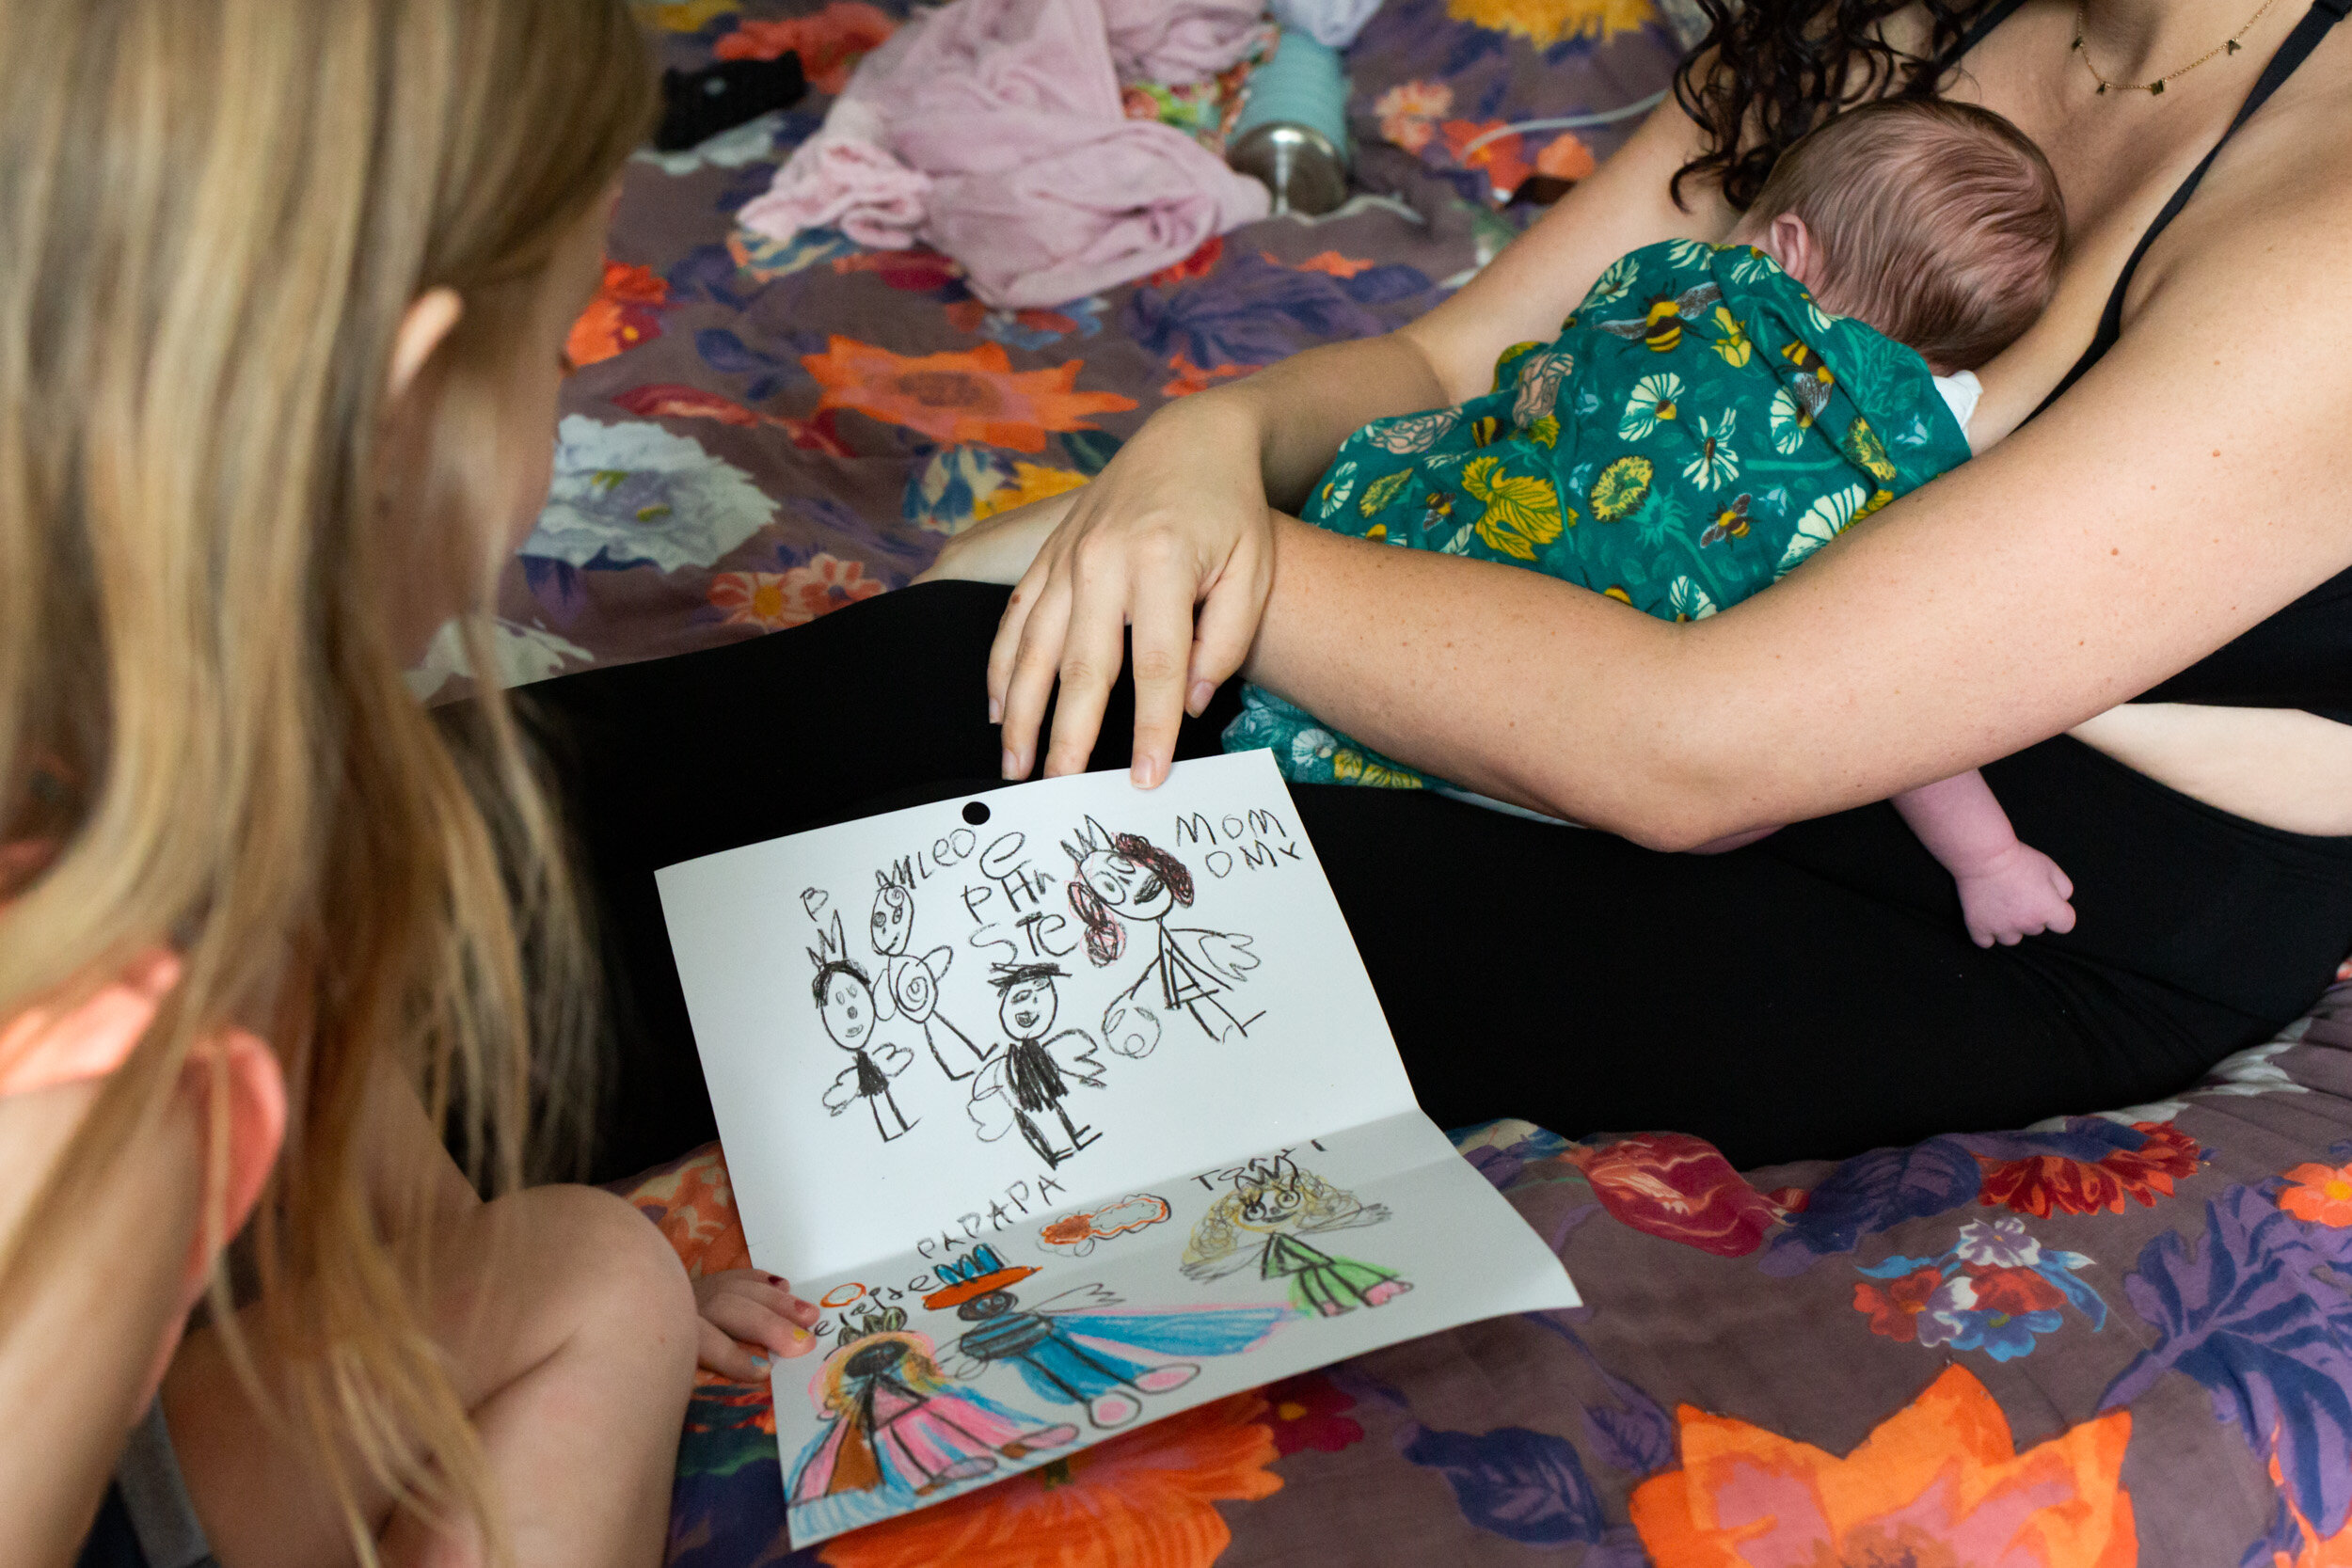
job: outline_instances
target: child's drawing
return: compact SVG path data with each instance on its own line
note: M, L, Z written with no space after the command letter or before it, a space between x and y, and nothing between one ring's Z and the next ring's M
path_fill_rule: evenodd
M890 1083L912 1062L912 1053L903 1047L875 1038L879 1016L871 983L863 969L847 958L840 917L835 913L829 932L819 929L819 946L808 952L816 970L812 990L823 1027L838 1048L851 1054L851 1065L838 1074L821 1098L830 1114L837 1117L858 1099L867 1101L879 1134L886 1144L906 1132L912 1124L896 1103Z
M1167 1221L1171 1211L1165 1199L1152 1195L1136 1194L1092 1212L1079 1212L1053 1219L1041 1228L1039 1241L1048 1246L1066 1249L1075 1257L1089 1256L1097 1240L1106 1240Z
M1099 1139L1100 1134L1074 1123L1063 1102L1073 1083L1103 1088L1102 1068L1091 1053L1095 1041L1082 1030L1071 1029L1046 1038L1059 1012L1056 980L1068 975L1057 963L995 966L991 980L1000 992L999 1021L1011 1040L991 1060L972 1091L970 1113L983 1142L993 1142L1017 1124L1030 1147L1051 1168ZM1057 1118L1069 1147L1059 1147L1036 1118L1050 1111Z
M1085 943L1090 962L1102 967L1116 962L1126 946L1126 922L1146 922L1152 929L1153 952L1146 971L1105 1010L1104 1028L1113 1049L1133 1057L1147 1054L1158 1042L1160 1014L1184 1008L1213 1040L1243 1034L1263 1012L1239 1019L1216 998L1232 991L1259 962L1248 936L1167 924L1177 906L1190 907L1195 897L1192 875L1182 863L1137 833L1110 833L1089 816L1074 841L1062 844L1077 868L1069 885L1069 899L1085 927Z
M841 1347L826 1358L808 1386L822 1430L797 1461L787 1496L794 1506L849 1493L892 1490L923 1497L947 1485L993 1474L1003 1460L1019 1461L1040 1450L1064 1446L1078 1436L1075 1425L1045 1422L970 1390L955 1388L941 1373L930 1338L904 1330L904 1311L893 1308L860 1324L875 1330L856 1336L845 1326Z
M920 1028L939 1069L952 1081L969 1078L987 1053L950 1021L938 1012L939 988L952 961L953 950L944 944L917 957L909 954L915 908L910 873L899 877L884 870L877 873L878 890L871 915L871 944L881 962L881 986L876 997L885 1022L896 1013ZM945 1030L963 1048L943 1054L937 1032ZM965 1052L974 1059L959 1072L949 1060L950 1053L961 1061Z
M1098 1283L1064 1292L1027 1311L1009 1288L1040 1271L1028 1265L1007 1266L993 1248L982 1243L968 1258L940 1268L944 1288L923 1298L930 1310L954 1309L960 1319L976 1324L955 1342L960 1360L948 1370L960 1377L974 1377L990 1365L1011 1363L1034 1392L1049 1401L1084 1406L1092 1426L1110 1429L1133 1420L1141 1409L1139 1395L1166 1393L1191 1382L1201 1370L1195 1361L1143 1363L1120 1353L1138 1351L1169 1355L1225 1355L1251 1350L1289 1315L1287 1308L1206 1307L1151 1312L1128 1308Z
M1368 1205L1281 1155L1269 1160L1254 1160L1233 1178L1234 1189L1217 1199L1195 1227L1184 1256L1183 1272L1198 1281L1224 1277L1255 1261L1263 1279L1287 1278L1294 1305L1303 1313L1333 1317L1359 1307L1376 1307L1413 1289L1395 1272L1353 1259L1329 1256L1298 1238L1303 1234L1375 1225L1390 1217L1385 1205Z

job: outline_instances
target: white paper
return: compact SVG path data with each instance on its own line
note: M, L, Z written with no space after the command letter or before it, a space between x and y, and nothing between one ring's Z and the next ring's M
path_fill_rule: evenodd
M662 869L657 880L753 1259L828 1308L818 1360L776 1363L776 1420L795 1543L806 1544L1059 1458L1139 1422L1376 1347L1489 1315L1577 1304L1559 1262L1419 1111L1360 959L1268 753L1184 763L1150 793L1112 772L1043 782L747 847Z

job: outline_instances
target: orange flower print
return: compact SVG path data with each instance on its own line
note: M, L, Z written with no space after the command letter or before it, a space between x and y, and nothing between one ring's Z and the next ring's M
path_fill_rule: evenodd
M668 284L648 267L606 261L598 293L568 332L564 353L574 368L600 362L661 335L659 309L668 302Z
M788 51L798 53L808 83L820 93L840 94L860 58L890 37L898 24L876 7L859 0L835 0L817 14L769 21L747 19L733 32L719 39L712 51L717 59L775 59Z
M753 625L767 632L800 626L848 604L874 596L884 591L884 583L865 578L863 562L842 561L820 551L805 565L794 567L784 573L739 572L715 575L707 593L709 604L723 613L723 625Z
M1682 1406L1677 1410L1679 1467L1644 1481L1629 1497L1632 1521L1658 1568L1733 1568L1745 1564L2002 1564L2021 1568L2127 1568L2137 1560L2137 1522L2119 1473L2132 1427L2129 1410L2119 1410L2072 1428L2023 1453L2016 1453L2006 1416L1972 1372L1954 1365L1842 1458L1738 1419Z
M1075 391L1074 383L1084 361L1073 359L1049 369L1015 372L1001 343L986 342L972 351L905 356L844 337L833 336L827 353L803 356L802 363L824 388L817 409L851 408L882 421L903 425L946 444L978 443L1029 452L1043 451L1045 433L1099 428L1081 416L1135 409L1136 401L1114 393Z
M2283 1179L2292 1184L2277 1199L2280 1209L2300 1220L2337 1228L2352 1226L2352 1164L2334 1167L2306 1163L2283 1173Z
M1217 380L1248 374L1260 367L1252 365L1227 365L1205 369L1192 363L1180 350L1171 356L1170 368L1174 374L1172 379L1161 388L1163 397L1172 399L1205 390Z
M1015 461L1013 483L1000 485L975 499L971 517L976 522L1020 506L1076 489L1087 483L1087 476L1078 472Z
M691 1278L752 1266L736 1208L728 1170L720 1146L713 1142L644 1177L625 1196L659 1226L677 1252Z
M1219 1500L1259 1499L1279 1489L1282 1481L1264 1468L1278 1456L1263 1396L1252 1391L1195 1408L975 1493L835 1538L819 1546L818 1558L831 1568L926 1568L949 1561L962 1568L1210 1568L1231 1541L1230 1530L1215 1505Z
M1384 139L1409 152L1419 153L1435 135L1437 120L1453 107L1453 90L1445 84L1414 80L1396 85L1380 95L1374 105Z
M1565 181L1580 181L1591 175L1597 167L1597 161L1591 150L1572 132L1564 132L1546 145L1536 157L1534 166L1536 173Z
M1499 200L1505 198L1522 182L1532 169L1522 154L1523 137L1516 133L1495 138L1464 153L1464 150L1480 136L1504 123L1499 120L1472 121L1454 119L1443 121L1439 128L1449 151L1463 167L1486 169L1492 192Z
M1654 15L1651 0L1448 0L1447 11L1454 19L1523 38L1539 50L1569 40L1596 38L1605 41L1619 33L1640 27Z
M1326 250L1294 264L1296 271L1320 273L1341 279L1352 278L1377 264L1372 261L1347 258L1335 250Z
M2055 1213L2123 1212L2128 1199L2152 1208L2159 1196L2170 1196L2176 1182L2196 1173L2200 1149L2196 1140L2165 1122L2141 1122L2133 1127L2144 1139L2138 1149L2112 1149L2094 1163L2052 1154L2004 1161L1977 1155L1982 1175L1979 1202L2041 1217Z
M2352 1568L2352 1523L2333 1535L2322 1538L2285 1486L2274 1433L2268 1469L2273 1485L2280 1490L2281 1503L2300 1536L2300 1547L2291 1558L2286 1552L2273 1552L2272 1568Z

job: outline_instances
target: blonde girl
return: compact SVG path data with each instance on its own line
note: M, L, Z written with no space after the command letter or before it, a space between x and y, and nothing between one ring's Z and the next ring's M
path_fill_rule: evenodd
M485 604L495 567L544 499L564 331L596 284L612 183L650 113L649 60L622 0L8 0L0 19L0 1562L104 1560L258 1568L344 1562L651 1564L660 1558L675 1448L697 1352L739 1376L758 1370L747 1339L795 1354L815 1313L760 1275L690 1283L657 1230L614 1197L522 1180L580 1095L584 944L555 829L496 694L446 737L400 678L441 622Z

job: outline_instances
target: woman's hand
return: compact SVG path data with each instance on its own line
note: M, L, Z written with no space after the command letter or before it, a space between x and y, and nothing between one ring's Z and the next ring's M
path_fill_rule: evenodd
M949 540L930 566L912 579L915 583L936 580L965 580L1013 585L1021 579L1043 545L1068 515L1074 501L1084 493L1083 487L1009 509L974 524Z
M751 1384L765 1376L771 1357L798 1357L817 1346L811 1330L820 1314L818 1306L790 1294L787 1281L755 1269L740 1269L698 1277L691 1281L700 1316L698 1356L701 1366L721 1375Z
M1123 663L1125 633L1132 626L1136 714L1131 776L1148 788L1166 778L1184 714L1197 714L1247 657L1272 585L1273 521L1259 464L1259 436L1247 410L1205 393L1166 409L1131 440L1093 482L1071 494L1069 509L1020 578L989 657L991 721L1002 722L1003 776L1025 779L1034 766L1042 714L1058 680L1060 694L1043 768L1048 777L1083 771L1092 752L1105 703Z

